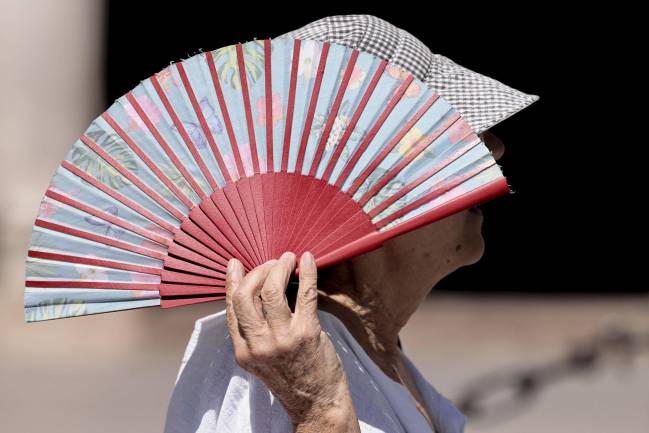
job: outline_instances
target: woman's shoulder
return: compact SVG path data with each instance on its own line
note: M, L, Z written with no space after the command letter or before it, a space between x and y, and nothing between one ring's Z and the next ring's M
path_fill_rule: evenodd
M291 431L292 423L280 403L260 380L240 367L235 361L224 310L215 314L197 320L186 349L183 358L167 413L166 432L204 432L231 431L257 433ZM333 342L347 376L357 415L363 432L416 432L429 431L428 425L418 411L411 396L404 387L388 377L378 368L335 315L322 310L318 310L321 327ZM428 397L427 403L437 405L430 411L447 419L435 423L444 425L437 432L461 432L463 425L461 414L452 412L450 403L433 389L409 360L408 364L415 372L414 376L422 381L419 385Z

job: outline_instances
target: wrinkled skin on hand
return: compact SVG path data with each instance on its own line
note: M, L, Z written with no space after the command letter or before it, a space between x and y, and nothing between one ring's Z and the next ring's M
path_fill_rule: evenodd
M252 270L246 275L242 264L234 258L229 262L226 280L226 302L228 327L232 340L236 360L240 366L260 378L281 402L294 423L296 432L360 432L344 371L332 342L321 329L317 313L317 271L314 259L310 252L301 256L298 294L294 313L290 310L284 293L290 277L295 268L295 255L287 252L278 260L272 260Z

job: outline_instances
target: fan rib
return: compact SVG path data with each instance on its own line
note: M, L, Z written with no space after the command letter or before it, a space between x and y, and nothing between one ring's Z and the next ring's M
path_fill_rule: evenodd
M176 283L191 284L209 286L224 287L225 282L223 278L220 279L189 274L165 269L162 272L161 279L163 283Z
M226 235L216 226L203 209L202 204L201 206L193 208L188 217L193 222L205 232L207 236L217 243L219 247L226 251L229 254L223 256L239 257L241 254L238 247L234 245ZM211 204L214 206L210 199L203 202L204 203ZM247 261L241 260L245 263ZM242 245L241 248L243 250Z
M387 65L386 61L382 60L379 64L353 115L340 140L337 144L321 179L330 182L331 175L344 148L363 112L378 83ZM316 236L323 231L319 229L323 227L322 221L326 216L331 217L331 214L326 215L322 212L319 212L314 219L310 218L317 209L337 209L337 206L332 206L331 202L339 196L331 194L319 201L319 206L313 208L305 220L311 223L306 228L306 232L301 233L302 240L298 245L298 251L307 245L309 245L309 241L314 237L313 230L317 230ZM333 212L334 217L337 212Z
M353 168L370 144L373 139L403 96L414 79L413 75L408 75L397 88L383 111L372 126L352 156L347 162L343 170L339 176L335 184L336 188L341 190L345 180L350 175ZM331 225L330 223L336 220L330 217L341 212L337 206L331 206L331 213L321 213L316 221L311 226L311 231L318 230L318 233L322 232ZM322 221L323 219L327 220L323 225Z
M191 262L196 263L208 268L215 269L219 268L222 264L212 260L182 245L179 243L175 242L168 248L167 254L177 256Z
M209 170L195 145L189 136L184 126L173 108L156 75L153 75L150 80L155 90L172 120L175 126L200 169L203 175L213 190L219 188L213 176ZM188 97L206 137L211 147L215 148L211 142L212 136L196 100L195 95L187 77L182 63L176 63L176 67Z
M236 176L231 176L223 159L220 152L213 150L221 168L228 175L225 176L226 182L228 182L245 175L245 172L239 152L236 137L232 125L228 109L223 94L213 57L210 53L205 53L212 81L223 118L230 145L234 156L237 170Z
M390 206L420 185L424 182L432 177L450 164L458 159L479 144L480 140L476 138L476 139L470 142L439 163L435 166L425 172L409 184L401 188L395 193L377 205L368 212L369 218L374 218Z
M67 161L62 161L61 166L73 174L77 176L111 197L120 202L134 211L153 222L164 229L170 232L174 232L176 227L154 214L139 204L120 193L114 190L103 183ZM182 221L183 215L177 209L173 208L175 212L170 214Z
M337 227L330 231L313 246L313 254L318 256L335 249L339 245L343 245L358 238L373 232L377 231L365 213L359 209L343 222L337 225Z
M133 92L129 92L126 97L130 104L135 110L140 118L145 124L158 143L172 162L199 197L203 200L207 195L189 172L185 166L162 136L148 116L144 111L132 93ZM188 207L190 208L194 206L193 205Z
M344 96L359 54L358 50L352 50L342 78L340 82L330 111L316 150L309 172L309 176L315 178L317 171L334 123ZM303 213L307 212L310 214L315 207L323 210L327 209L321 201L324 190L320 182L310 182L308 188L307 192L303 195L304 199L298 202L298 209L295 213L294 223L289 236L288 245L294 245L294 239L299 238L308 220Z
M81 230L48 221L41 219L36 219L35 224L37 226L73 236L89 240L111 246L136 253L149 257L161 260L164 260L165 254L158 251L153 250L136 245Z
M288 172L288 161L290 148L290 144L293 120L295 99L297 80L297 75L299 67L299 61L301 45L301 41L297 38L294 43L292 58L291 71L287 107L287 111L284 132L284 136L282 152L282 157L281 172Z
M161 269L148 266L136 265L120 262L102 259L98 259L86 257L82 257L64 254L35 250L28 250L28 257L78 264L96 266L129 271L155 275L160 275L162 270Z
M165 299L176 299L187 298L187 296L193 296L198 295L199 299L208 295L225 295L225 288L221 286L197 285L178 284L170 283L160 283L160 295Z
M184 215L152 189L141 181L137 176L132 173L103 149L87 136L84 134L79 139L88 147L97 154L122 175L136 186L143 192L159 204L166 210L176 216L180 215L180 219Z
M158 292L159 283L144 283L122 282L107 281L103 282L99 281L83 281L61 280L26 280L26 287L39 288L72 288L105 289L134 290L141 290Z
M226 264L229 252L225 249L208 234L205 230L190 219L187 219L181 224L180 229L213 251L215 256L219 258L214 260L222 264Z
M260 250L262 254L263 262L268 261L270 258L269 252L267 244L268 244L267 225L265 219L265 211L263 190L261 174L256 174L249 178L248 179L250 189L252 204L255 206L256 218L259 225L259 229L261 240Z
M223 279L226 271L226 266L220 265L218 270L209 268L170 256L166 256L164 263L165 268L168 268L205 276L219 278Z
M220 212L242 242L246 248L252 259L252 264L255 265L259 263L260 259L253 246L248 233L252 235L251 231L246 232L245 227L239 219L237 215L245 212L235 186L231 183L225 185L225 187L214 192L212 196L212 200ZM247 225L247 220L244 215L243 219ZM235 199L239 199L234 203Z
M338 178L335 184L337 188L341 189L345 181L350 174L360 158L385 122L405 93L410 84L415 79L411 74L405 79L403 80L381 114L358 147L351 158L347 162L344 168Z
M275 173L267 173L261 176L260 182L262 187L262 192L264 199L264 209L267 232L267 245L268 259L272 259L274 257L273 252L273 234L275 227L273 218L274 216L274 210L273 208L275 191Z
M289 187L289 199L282 205L284 206L282 223L279 228L280 232L280 249L279 254L289 250L291 247L289 240L292 234L292 231L296 223L296 209L305 201L309 200L307 193L311 185L315 180L314 178L301 175L297 171L291 175L292 181Z
M298 204L299 208L295 213L297 215L294 219L294 225L290 233L287 244L297 246L295 240L300 238L299 234L301 234L305 226L308 225L308 216L315 207L321 212L326 213L328 209L323 205L326 199L323 200L322 196L328 189L321 184L323 183L318 181L314 178L311 178L311 182L309 182L307 191L304 193L303 198ZM306 211L308 215L304 215Z
M495 161L488 161L487 163L478 165L477 167L461 176L454 177L452 180L439 182L439 187L435 188L428 193L375 223L377 227L381 228L399 218L406 215L410 212L440 196L492 166L496 164Z
M430 144L436 140L456 123L461 121L461 117L459 113L455 112L445 120L442 123L439 127L435 129L432 133L425 136L418 141L415 146L408 150L408 154L396 164L365 192L359 200L360 206L363 206L384 187L405 167L426 149Z
M280 172L285 174L288 173L288 162L290 150L291 132L292 132L297 81L297 75L299 68L299 64L301 45L300 39L294 39L293 44L287 106L282 147L282 159ZM290 193L289 185L289 177L285 175L275 177L273 192L273 214L272 219L273 223L272 232L272 256L277 257L281 254L280 235L281 229L284 222L284 212L287 203L291 203L285 195L287 191Z
M260 224L257 217L256 207L254 201L251 188L250 179L251 178L243 177L233 184L233 189L237 194L238 198L244 209L243 216L239 213L237 213L238 218L248 224L246 230L250 230L253 238L251 241L253 248L257 255L259 262L257 263L263 263L264 253L262 247L262 237L260 229Z
M228 221L217 207L213 198L212 200L206 200L201 203L200 208L218 230L214 233L222 233L225 239L233 245L237 253L232 255L238 258L248 269L252 269L254 261L252 257L244 245L242 240L233 229L230 225Z
M372 161L362 172L347 191L352 197L359 188L396 146L433 105L439 98L439 95L432 95L426 102L408 121L388 143L375 157Z
M286 250L290 247L288 241L296 221L296 214L294 210L297 204L309 199L306 195L306 191L312 178L308 178L301 175L307 146L317 105L323 77L324 75L330 45L324 42L320 54L317 70L312 90L310 95L306 118L303 126L294 173L295 173L297 185L292 188L289 200L284 203L284 207L283 214L280 226L280 253Z
M328 118L319 141L313 161L308 175L315 177L318 169L328 140L339 110L341 104L346 91L359 54L358 50L352 50L342 79L338 88L337 93L328 116Z
M248 182L250 196L245 196L249 200L248 207L254 208L254 214L257 224L254 225L258 231L259 239L259 245L258 245L263 263L268 260L266 227L263 210L264 206L263 201L263 196L259 183L251 179L259 178L260 172L260 164L253 121L245 62L242 45L237 43L236 50L239 74L241 86L241 94L243 102L248 134L250 151L253 167L253 175Z
M144 152L109 114L106 112L101 115L115 131L127 144L146 165L160 180L187 208L191 209L194 204L175 183L168 178L162 171Z
M271 43L270 39L264 39L264 57L265 85L265 114L266 150L267 159L266 168L266 172L270 173L274 171L274 159L273 136L273 110L272 101L273 97L272 92L272 82Z
M357 203L353 201L351 197L343 192L338 190L329 208L333 211L328 213L327 218L322 222L322 218L318 218L318 223L314 225L315 230L311 230L305 237L305 241L301 243L301 246L306 246L312 243L317 244L332 233L332 231L337 230L340 226L344 225L357 213L364 213ZM366 219L370 220L367 216Z
M325 70L330 44L326 42L323 44L318 63L318 67L310 98L307 114L303 127L301 140L299 146L298 155L295 168L295 172L299 174L302 173L303 166L308 140L311 130L315 111L317 107L318 99Z
M257 218L257 213L255 209L255 204L249 199L252 194L249 189L248 184L248 191L235 186L234 191L238 197L235 197L233 192L229 192L228 198L231 206L234 200L238 210L235 215L240 227L247 226L253 238L252 240L247 237L248 243L247 247L254 257L253 263L261 263L264 256L260 251L257 245L261 243L261 234L259 231L259 224L251 224L249 218L253 215ZM240 180L244 179L246 175L231 121L214 62L213 57L208 53L206 53L209 67L220 108L223 115L224 121L239 174ZM241 210L243 210L244 215L240 221L238 216ZM258 171L258 156L253 162L253 165L256 161L256 166ZM254 155L257 155L255 144ZM226 184L225 189L232 184ZM213 195L212 200L216 202ZM243 209L239 205L243 205ZM244 229L243 234L246 233Z
M204 297L184 297L173 299L175 298L162 298L160 304L160 308L175 308L175 307L191 305L200 303L211 302L225 299L225 296L208 296Z
M45 193L45 196L64 204L125 229L164 246L168 246L172 241L170 238L162 236L159 234L145 229L116 216L87 205L55 191L51 188L48 188Z
M237 43L236 48L237 62L240 82L241 86L241 93L244 106L244 113L246 121L248 135L249 141L250 153L253 166L253 173L256 174L260 173L259 164L259 159L252 118L251 105L250 106L248 85L242 43Z
M184 230L177 230L174 237L174 242L178 243L195 252L219 264L227 263L227 260L218 254L213 250L209 248L199 241L189 233ZM191 226L187 229L191 231Z
M386 61L382 60L376 70L373 77L351 119L335 149L323 174L322 179L329 181L333 171L347 142L351 135L377 85L387 65Z

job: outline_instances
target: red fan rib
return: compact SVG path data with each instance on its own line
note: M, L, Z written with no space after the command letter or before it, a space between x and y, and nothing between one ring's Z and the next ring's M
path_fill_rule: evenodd
M388 143L387 145L383 147L379 153L358 177L348 190L348 193L353 196L359 188L372 173L397 145L439 98L439 95L433 95L422 106L408 121Z
M407 155L403 158L386 173L359 199L359 205L364 206L370 198L374 196L411 162L425 150L430 144L436 140L456 122L460 119L460 115L456 112L445 120L435 131L419 140L415 146L409 151Z
M122 139L138 156L145 164L164 184L186 207L190 208L193 206L193 202L178 188L176 184L169 179L161 170L143 151L107 112L105 112L101 115L104 119Z
M126 206L168 231L172 232L177 228L167 222L134 201L109 187L97 179L91 176L84 171L73 165L67 161L63 161L61 165L64 168L113 198L119 201ZM183 214L174 207L170 205L170 209L167 209L173 216L179 220L184 218Z
M209 170L195 145L189 136L185 128L171 104L166 94L162 88L155 74L149 79L153 85L167 112L170 116L175 126L200 169L203 175L213 189L219 188L213 176ZM212 142L213 138L192 89L182 63L176 63L177 70L189 99L210 146L213 152L216 150L216 144Z
M161 269L148 266L139 265L135 265L108 260L62 254L36 250L28 250L28 257L65 262L70 263L104 267L155 275L160 275L162 271Z
M285 124L283 146L281 171L286 172L288 171L288 161L292 128L294 110L296 87L300 53L301 41L297 39L294 42L292 60L288 99L286 120Z
M297 182L290 192L289 198L283 208L281 223L279 227L280 231L279 239L280 247L280 251L284 251L290 248L289 239L296 221L296 214L294 210L298 204L307 199L306 193L307 193L311 179L307 177L301 176L306 150L316 108L327 61L330 43L323 43L318 63L318 67L309 101L307 113L302 132L295 169L295 173L298 177Z
M83 143L96 153L123 176L139 188L143 192L150 197L167 210L174 215L179 215L181 219L184 215L180 212L174 213L178 210L170 204L156 192L146 185L136 176L115 159L88 137L86 135L82 135L80 139Z
M235 177L238 178L245 175L245 172L239 152L236 137L232 125L230 117L224 97L214 62L213 55L210 53L205 53L206 58L219 105L232 151L234 156L236 165L238 172ZM215 150L215 156L219 162L219 166L224 174L226 181L230 181L233 180L219 152Z
M205 198L207 195L189 172L185 166L159 132L153 123L130 91L126 97L129 102L163 150L188 183L201 199Z
M330 111L317 147L309 172L309 176L315 177L318 168L333 126L354 68L359 53L355 50L353 50L347 63L343 76L336 92L336 95ZM314 208L327 209L323 205L323 201L327 201L329 197L323 197L323 193L329 189L322 188L320 183L313 181L309 183L305 192L300 192L302 200L297 201L298 208L295 212L294 225L289 232L290 233L287 245L294 245L296 240L301 238L303 231L308 225L305 213L310 213Z
M253 171L255 174L260 173L259 166L259 161L252 117L251 107L249 99L247 76L246 77L245 61L243 53L242 44L236 44L236 50L239 76L241 87L241 91L244 107L244 115L245 115L249 141L250 153L253 166Z
M217 230L213 230L214 236L219 235L223 235L217 240L230 243L234 249L232 256L239 260L249 269L253 268L254 260L243 242L248 239L241 239L225 217L215 204L214 198L203 201L200 206L201 211L207 216Z
M413 190L424 182L432 177L444 168L459 158L480 143L480 141L476 135L476 140L473 140L433 167L425 172L416 179L377 205L368 212L369 218L373 218Z
M250 151L253 167L253 175L248 183L249 190L244 188L245 194L242 199L247 206L245 207L254 209L254 217L256 224L252 224L257 231L258 243L262 261L266 262L269 258L267 243L266 227L264 211L263 194L259 182L260 166L255 134L248 86L247 73L242 45L238 44L236 48L238 67L241 86L241 93L243 101L248 134Z
M121 218L98 209L73 199L63 194L56 192L50 188L46 191L45 196L64 204L77 209L115 225L123 228L139 235L145 238L158 243L162 245L167 246L171 243L171 239L150 231L144 229Z
M335 149L323 174L322 178L328 181L335 167L346 144L350 137L379 81L387 65L387 61L381 61L376 70L370 83L367 88L346 129Z
M354 167L373 139L403 96L413 79L412 75L409 75L397 88L385 108L370 129L348 162L339 176L335 184L336 189L341 190L345 180L349 175ZM330 212L321 212L311 225L308 232L304 235L306 240L301 245L308 245L313 239L338 227L336 224L340 219L346 220L353 215L353 209L346 206L346 200L339 198L337 203L327 203L326 207Z
M357 163L360 158L385 122L390 114L401 99L414 78L411 74L404 80L403 80L379 117L358 147L351 158L347 162L343 170L339 176L335 185L341 189L345 181Z
M70 227L40 219L37 218L34 225L47 229L89 240L144 255L155 259L164 260L165 254L160 252L114 239Z
M125 282L127 283L108 281L104 282L84 281L54 280L47 281L35 280L26 280L26 287L41 288L89 288L108 289L131 290L137 290L154 291L158 292L159 283L141 283Z
M269 38L264 41L264 60L265 82L265 122L267 158L266 168L266 172L273 172L274 170L273 128L272 83L271 42Z

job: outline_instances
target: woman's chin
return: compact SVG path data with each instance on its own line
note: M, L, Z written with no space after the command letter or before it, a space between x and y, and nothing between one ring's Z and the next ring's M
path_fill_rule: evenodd
M480 220L474 221L466 227L467 231L461 250L460 250L462 262L466 265L470 265L479 261L483 256L485 249L485 242L482 233L482 215L476 216Z
M467 248L466 255L466 265L470 265L475 263L479 261L482 257L484 253L485 248L485 244L484 239L481 234L478 234L475 239L471 243L471 247Z

